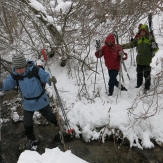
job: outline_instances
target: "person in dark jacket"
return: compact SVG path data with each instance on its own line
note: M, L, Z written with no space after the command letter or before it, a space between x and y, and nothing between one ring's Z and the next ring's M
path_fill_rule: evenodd
M20 90L21 90L23 100L24 114L24 126L26 135L28 140L26 146L27 149L31 149L33 145L37 143L37 139L35 137L33 126L33 115L35 111L39 111L47 120L51 122L56 126L57 126L57 120L55 115L52 110L52 109L49 104L49 100L47 94L41 85L41 82L46 83L50 84L52 82L56 84L57 81L55 77L50 78L49 73L45 71L41 68L39 68L38 74L40 78L40 82L36 77L30 77L32 78L27 77L28 73L31 72L34 66L34 62L32 61L27 62L24 56L22 55L14 55L12 59L13 65L12 74L17 75L22 79L18 80ZM13 89L17 84L16 80L15 80L11 74L9 74L7 78L6 78L4 82L0 81L0 87L2 91L5 91Z
M154 55L159 49L157 44L153 36L149 34L148 26L146 24L142 24L139 31L140 31L140 35L133 41L129 43L125 44L122 45L122 48L125 49L136 47L137 49L137 54L136 58L137 66L136 72L137 70L137 84L136 88L138 88L142 85L143 81L143 75L145 79L145 84L144 91L145 95L150 88L151 82L151 75L150 77L151 69L150 64L152 59Z
M122 47L119 45L115 43L115 38L113 34L111 33L106 37L105 41L105 45L100 48L102 49L100 49L95 52L95 56L98 58L104 56L105 64L106 68L107 66L109 76L110 78L108 83L109 89L109 94L107 95L111 96L113 95L114 87L114 86L118 87L119 83L117 79L117 76L120 69L120 61L121 57L120 56L120 52L123 52ZM121 86L121 90L123 91L127 91L127 90L122 84ZM127 58L127 53L124 53L125 57L121 59L126 60Z

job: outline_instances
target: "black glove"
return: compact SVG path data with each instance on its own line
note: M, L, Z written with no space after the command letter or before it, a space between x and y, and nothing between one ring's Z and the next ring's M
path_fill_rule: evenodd
M131 42L135 40L132 38L131 38L130 42L131 40Z
M50 84L52 81L55 85L57 82L57 81L55 77L53 76L50 78L49 79Z

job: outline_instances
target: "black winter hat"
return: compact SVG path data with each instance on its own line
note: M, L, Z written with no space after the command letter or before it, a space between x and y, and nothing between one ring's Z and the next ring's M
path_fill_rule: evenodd
M12 59L13 68L17 69L21 68L26 67L27 63L25 57L22 55L14 55Z

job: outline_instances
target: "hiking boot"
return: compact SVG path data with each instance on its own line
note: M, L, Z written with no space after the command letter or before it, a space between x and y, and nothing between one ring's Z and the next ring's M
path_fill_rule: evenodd
M27 150L31 150L33 147L34 146L38 145L39 144L39 140L38 139L32 140L29 139L26 144L26 148Z
M113 94L113 89L109 89L109 93L108 96L112 96Z
M108 95L108 96L112 96L113 94L113 92L110 92Z
M109 92L108 96L112 96L113 95L113 91L109 91Z
M127 91L127 90L123 85L121 88L121 91Z
M147 89L144 89L143 94L147 94Z
M144 89L143 94L147 94L147 91L150 89L144 88Z
M142 85L138 85L134 88L138 88Z

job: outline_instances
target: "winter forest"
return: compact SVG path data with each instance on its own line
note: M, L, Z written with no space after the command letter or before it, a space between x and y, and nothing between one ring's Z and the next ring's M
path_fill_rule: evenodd
M27 59L36 61L41 58L41 50L45 49L48 59L48 63L50 67L51 71L58 80L57 87L61 96L63 104L67 111L67 116L71 126L75 129L77 139L81 136L87 142L100 139L104 144L106 136L115 134L118 138L127 139L130 147L147 148L153 148L154 146L151 139L161 147L163 147L163 128L161 124L163 117L163 103L161 102L163 90L163 72L162 74L163 54L163 1L157 0L64 0L0 0L0 37L1 73L0 77L3 81L12 69L12 56L15 54L23 54ZM152 87L149 93L144 96L140 90L133 90L136 85L136 78L135 63L136 49L125 50L128 54L128 58L126 64L131 80L130 82L124 72L124 79L129 92L121 93L116 92L113 97L108 97L106 93L107 89L108 76L104 62L103 66L105 77L104 79L102 75L100 62L98 62L98 70L96 69L97 61L94 55L96 48L96 40L100 40L102 47L105 38L108 34L116 31L119 38L119 44L127 43L134 37L138 30L138 24L145 23L148 25L148 15L152 12L153 20L153 31L157 42L159 46L158 57L154 59L155 63L152 63L153 69ZM1 117L1 126L5 123L3 117ZM97 81L95 81L95 74L97 74Z

